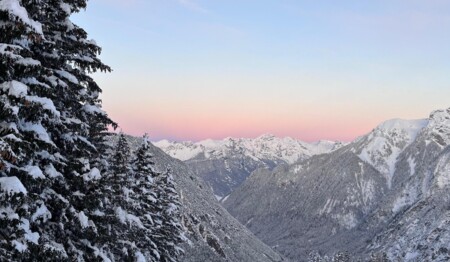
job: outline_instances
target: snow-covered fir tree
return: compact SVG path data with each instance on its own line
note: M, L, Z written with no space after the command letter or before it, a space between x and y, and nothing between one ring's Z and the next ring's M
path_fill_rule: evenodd
M115 261L133 261L135 245L130 238L131 233L136 226L142 228L134 215L128 213L129 197L131 178L130 158L131 154L129 146L124 134L120 133L118 141L113 151L110 168L102 178L102 190L97 194L98 198L102 199L102 205L103 209L100 216L97 216L99 236L97 241L108 257Z
M156 174L152 168L153 163L144 143L131 164L131 156L124 135L120 139L110 164L106 156L109 149L104 139L108 132L108 127L116 125L101 108L100 88L88 74L97 71L111 71L97 57L101 50L94 41L87 39L87 33L69 20L70 15L86 6L86 0L67 1L59 0L0 0L0 261L28 261L38 257L48 261L174 261L180 252L178 245L182 239L177 197L171 177L166 174L161 175L157 186L153 181Z
M111 164L111 169L114 173L113 176L118 182L123 183L123 181L118 180L125 180L125 176L129 175L130 169L130 159L131 153L128 141L123 133L119 133L119 138L112 157Z
M175 184L170 169L165 172L159 174L156 178L156 188L159 210L158 214L160 219L155 221L157 225L156 234L157 238L156 243L159 253L161 257L161 261L170 262L176 261L176 259L183 251L180 245L185 239L183 228L181 222L179 195L175 189Z
M48 149L52 147L51 142L45 132L38 132L43 130L42 123L45 119L49 122L57 117L56 110L48 112L39 101L46 102L46 106L51 106L51 101L45 101L29 88L24 82L40 74L43 69L39 61L33 59L33 52L27 48L33 38L38 39L42 37L42 25L29 19L23 8L13 1L0 1L0 8L0 108L0 132L2 144L1 153L0 203L1 207L0 216L1 225L0 248L0 260L11 260L20 257L30 257L30 246L37 245L40 235L30 229L31 219L31 214L38 210L38 201L42 202L40 195L49 183L44 184L42 171L37 164L36 148Z
M45 257L49 260L63 260L76 257L89 259L90 254L97 257L96 249L88 240L94 238L96 230L89 216L99 203L87 200L86 196L93 189L100 175L97 169L90 166L101 153L96 146L99 137L106 131L108 125L115 125L101 109L98 96L101 90L88 74L97 70L110 71L97 57L101 49L92 41L88 41L86 32L69 21L70 14L85 7L87 1L0 0L0 138L10 151L4 149L1 158L1 198L11 200L0 202L0 217L2 221L0 243L1 247L0 260L25 260L29 257Z
M152 159L152 155L149 150L149 143L147 135L144 135L142 145L136 150L132 165L132 177L131 194L130 198L132 202L130 208L133 212L140 220L146 230L140 230L136 232L135 238L137 247L139 248L144 256L150 258L155 261L160 261L160 256L155 241L156 227L155 220L161 220L158 213L158 202L154 186L154 179L158 173L154 169L154 163Z

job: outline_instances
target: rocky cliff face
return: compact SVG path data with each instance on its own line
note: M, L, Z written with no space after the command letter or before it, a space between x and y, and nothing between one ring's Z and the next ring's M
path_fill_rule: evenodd
M385 253L390 259L401 261L413 260L422 261L450 259L449 233L450 211L449 191L450 187L450 109L433 112L428 119L408 121L404 120L390 120L380 125L370 133L339 149L327 154L318 155L298 162L287 167L279 167L272 171L259 170L254 173L224 201L224 205L233 215L266 243L290 258L303 261L311 251L317 251L322 254L330 255L339 251L347 251L360 258L368 258L372 252Z
M272 135L264 135L254 139L245 139L229 138L222 140L206 140L195 143L191 142L170 142L165 140L154 143L172 157L182 160L212 188L218 199L225 197L241 184L253 171L259 168L271 169L281 164L291 164L318 154L326 153L336 149L342 146L340 142L322 141L314 143L307 143L290 138L278 138Z
M180 260L185 262L212 261L244 261L242 262L265 261L269 262L278 261L283 261L283 258L259 240L247 229L232 217L219 203L215 198L209 187L181 161L170 157L157 147L151 145L150 149L153 154L157 170L165 171L169 166L173 173L176 184L176 188L180 196L182 205L183 223L188 231L187 236L191 243L184 246L185 254ZM132 149L137 148L141 142L141 138L127 137Z

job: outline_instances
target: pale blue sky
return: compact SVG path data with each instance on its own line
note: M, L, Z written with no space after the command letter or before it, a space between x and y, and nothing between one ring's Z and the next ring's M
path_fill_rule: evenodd
M271 1L193 0L90 0L87 11L75 16L74 21L87 30L103 49L102 59L115 70L112 74L95 76L104 91L104 106L111 116L122 125L124 131L136 134L149 131L156 138L190 139L217 138L228 136L253 136L268 132L283 136L287 135L307 140L315 140L320 138L349 140L368 131L382 120L395 117L410 118L426 117L431 110L450 107L450 1L439 0L407 1L301 1L275 0ZM180 125L187 129L180 131ZM209 128L219 125L223 128Z

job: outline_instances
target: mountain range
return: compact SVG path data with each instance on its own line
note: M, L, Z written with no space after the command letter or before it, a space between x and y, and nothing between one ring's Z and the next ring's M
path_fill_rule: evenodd
M309 254L318 254L322 256L332 256L339 252L346 252L356 259L367 259L376 254L394 261L450 261L450 165L450 109L433 111L427 119L413 120L389 120L379 125L368 134L325 154L314 155L290 165L279 166L272 170L260 169L255 171L222 202L228 211L264 242L285 256L295 261L306 261Z
M272 135L264 135L254 139L238 138L227 138L223 140L206 140L198 142L179 142L159 141L154 144L172 157L181 161L172 160L167 156L166 164L176 161L199 184L209 184L210 188L203 189L202 197L209 197L209 206L198 205L195 209L208 213L213 205L229 223L229 216L211 196L213 192L230 214L268 246L255 245L269 253L270 247L290 261L327 261L338 254L348 254L351 260L376 261L450 261L450 156L450 109L433 111L428 118L415 120L394 119L383 122L368 133L349 143L326 141L307 143L290 138L278 138ZM271 253L278 259L284 259L275 253ZM259 261L243 259L229 261ZM241 227L238 232L246 232ZM195 190L190 185L188 190ZM222 243L226 243L224 236Z
M314 155L326 153L337 149L343 146L343 143L330 141L320 141L313 143L307 143L289 137L281 138L275 137L274 135L266 134L254 139L238 138L227 138L223 140L205 140L198 142L172 142L165 140L155 142L154 145L160 148L166 153L172 157L183 161L197 174L207 183L211 186L217 198L220 199L228 195L236 188L240 186L253 171L260 168L271 169L277 166L292 164L300 160L304 160Z

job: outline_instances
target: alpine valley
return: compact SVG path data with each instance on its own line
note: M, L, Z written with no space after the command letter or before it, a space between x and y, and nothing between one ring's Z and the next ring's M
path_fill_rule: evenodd
M355 260L370 261L450 261L450 156L450 109L433 111L427 119L413 120L391 119L379 125L368 134L360 137L350 143L328 142L306 143L289 138L278 138L266 135L253 139L240 139L228 138L222 141L207 140L195 143L162 141L154 143L169 155L184 161L191 172L209 184L228 212L244 225L266 244L291 261L351 261Z
M343 144L339 142L325 141L321 141L314 143L307 143L287 137L285 138L278 138L270 134L266 134L254 139L234 138L227 138L223 140L206 140L198 142L170 142L165 139L154 144L171 156L183 161L206 182L211 186L216 196L219 200L227 196L235 189L240 186L253 171L261 168L270 170L279 165L287 165L292 164L298 161L307 159L314 155L326 153L340 148Z

